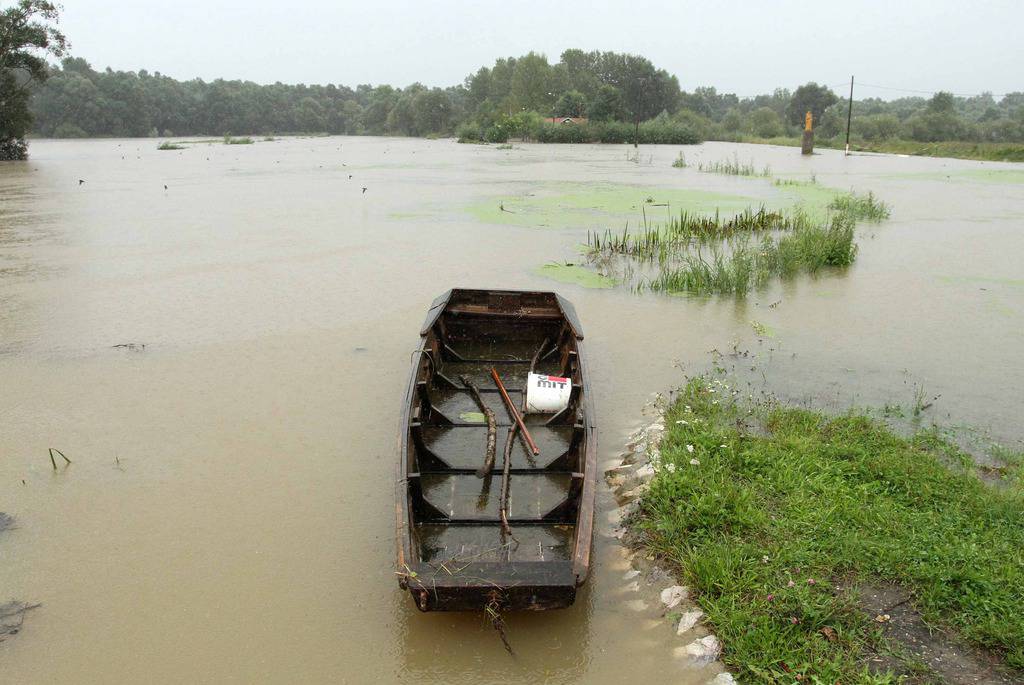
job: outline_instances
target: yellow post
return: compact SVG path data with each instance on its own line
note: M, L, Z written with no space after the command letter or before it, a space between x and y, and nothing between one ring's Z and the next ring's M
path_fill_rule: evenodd
M803 132L802 147L801 151L803 155L808 155L813 154L813 117L811 112L807 110L805 117L805 127Z

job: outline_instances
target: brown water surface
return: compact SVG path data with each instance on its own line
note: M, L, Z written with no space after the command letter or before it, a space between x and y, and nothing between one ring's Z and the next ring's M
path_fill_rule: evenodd
M685 149L692 168L672 169L679 146L643 148L636 164L621 146L516 146L515 150L408 139L283 139L246 146L200 145L178 152L157 151L154 140L35 141L28 164L0 164L0 510L17 516L17 528L0 536L0 597L40 602L19 635L0 646L0 673L11 683L254 682L618 683L623 681L701 683L716 671L688 668L672 654L681 643L649 597L626 589L622 551L608 533L609 496L602 491L597 564L590 584L571 610L508 617L514 660L480 616L420 614L397 588L393 571L393 479L399 402L420 322L432 298L451 286L556 289L575 303L586 330L601 434L601 461L613 459L652 392L668 390L682 379L676 361L692 372L707 367L709 350L752 349L768 386L791 397L843 409L854 403L913 403L916 388L939 398L924 419L984 427L1006 442L1021 439L1024 410L1024 183L996 172L1012 165L825 152L805 160L792 149L710 143ZM559 284L534 273L548 260L574 259L588 228L620 227L597 208L589 225L563 225L554 214L549 227L489 223L478 208L510 198L591 186L644 197L671 188L778 202L782 191L764 180L700 174L694 164L735 154L774 171L844 189L873 190L894 208L890 222L859 228L859 259L851 270L789 280L741 299L668 297ZM59 447L74 463L53 473L46 448ZM751 321L772 332L758 344Z

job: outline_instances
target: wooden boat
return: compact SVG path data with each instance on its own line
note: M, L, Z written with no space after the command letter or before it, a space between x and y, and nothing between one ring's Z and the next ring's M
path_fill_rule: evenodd
M590 567L596 480L596 431L583 352L583 332L572 304L553 292L452 289L434 300L423 325L402 410L397 495L397 571L401 588L408 590L420 610L542 610L570 606ZM554 414L524 414L525 427L540 451L535 457L523 438L490 370L494 369L515 409L524 408L525 383L531 366L538 373L571 380L568 407ZM477 388L483 405L492 410L496 429L496 457L491 468L485 468L489 428L469 386Z

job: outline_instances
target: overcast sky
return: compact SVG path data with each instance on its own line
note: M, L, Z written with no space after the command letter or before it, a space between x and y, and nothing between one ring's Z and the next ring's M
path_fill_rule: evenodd
M946 90L963 93L1024 91L1024 0L753 1L623 0L612 1L528 0L457 2L450 0L310 0L294 2L191 0L136 1L114 0L65 0L62 27L72 43L73 55L85 58L96 68L157 71L181 79L244 79L261 82L407 85L415 81L442 86L460 83L469 73L501 56L517 56L532 50L545 53L553 64L567 47L640 53L677 76L685 91L699 85L715 85L720 91L751 95L814 80L844 90L852 73L860 83L923 91ZM909 93L864 87L856 96L893 97Z

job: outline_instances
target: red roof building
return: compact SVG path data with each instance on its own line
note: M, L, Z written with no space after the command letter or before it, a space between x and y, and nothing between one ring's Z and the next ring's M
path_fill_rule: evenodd
M545 118L545 123L568 124L586 124L588 120L586 117L571 117L565 116L563 117L553 117Z

